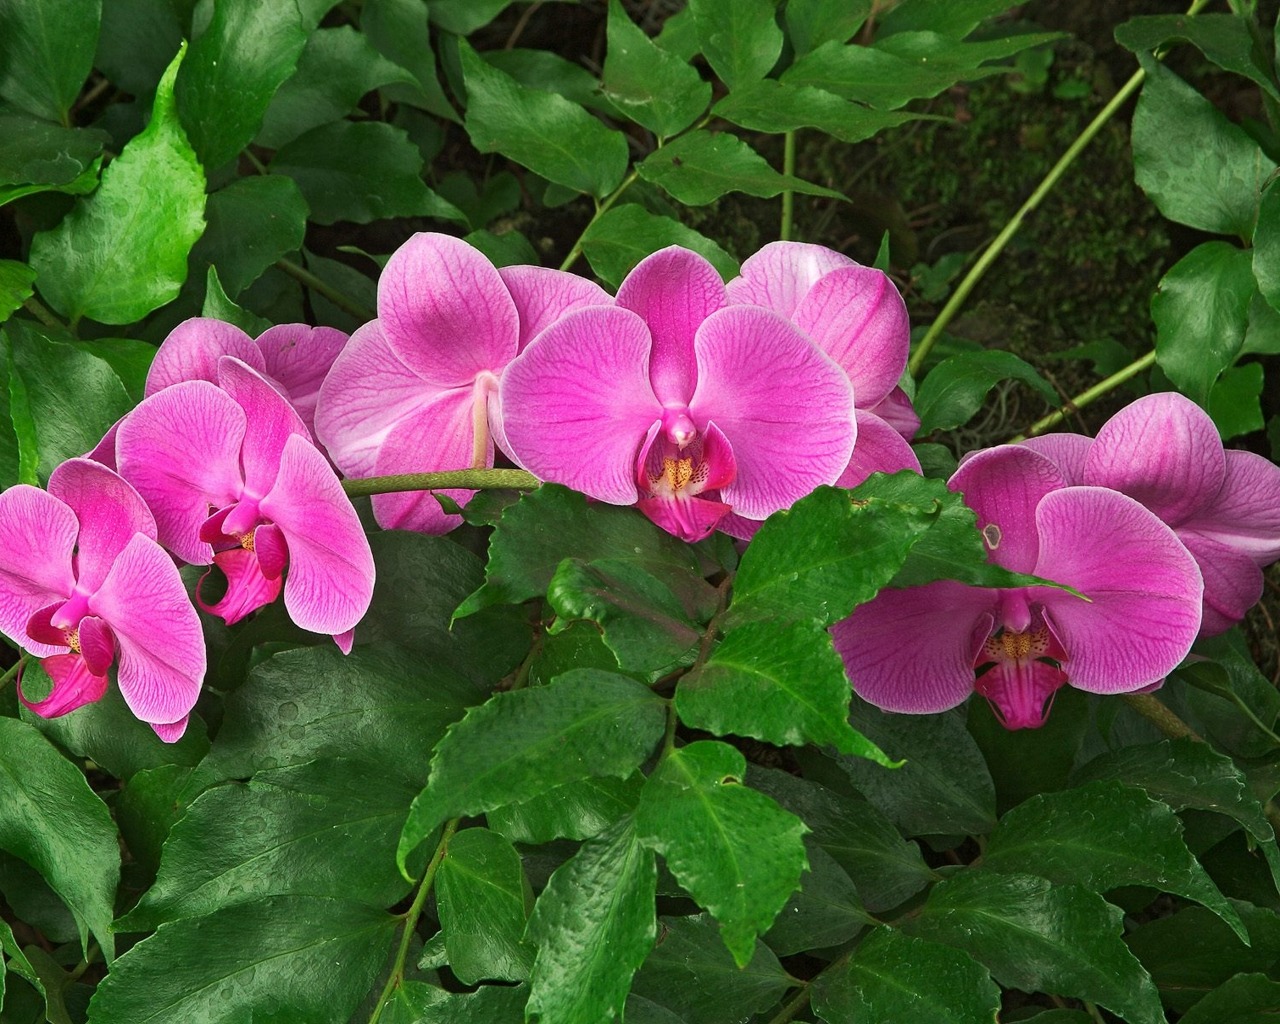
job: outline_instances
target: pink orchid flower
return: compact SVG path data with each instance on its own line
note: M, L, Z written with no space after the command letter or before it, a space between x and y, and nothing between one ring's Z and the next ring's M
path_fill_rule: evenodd
M159 542L188 564L217 564L229 583L223 599L206 609L232 623L275 599L283 585L285 606L294 622L304 629L333 636L344 652L350 651L353 628L367 610L373 593L374 567L370 546L349 499L324 455L311 442L304 422L266 378L237 358L222 355L217 362L218 386L202 379L171 384L147 398L121 422L116 444L120 473L134 485L155 513Z
M318 436L337 466L351 477L492 467L495 442L506 452L496 388L504 369L544 326L569 309L612 302L600 287L575 275L533 266L497 269L477 250L462 240L441 234L417 233L394 253L378 279L378 318L355 332L322 385L316 417ZM445 514L430 492L406 492L373 496L374 515L381 526L442 534L460 523L460 516ZM474 492L464 489L441 492L463 505Z
M833 483L847 466L854 441L853 390L845 373L794 325L769 309L732 304L713 265L692 251L673 246L645 258L622 282L614 305L579 309L550 324L508 367L500 385L504 427L512 458L538 477L565 484L609 504L634 504L665 530L690 541L703 539L731 512L749 522L761 520L823 484Z
M1177 393L1157 393L1135 400L1105 423L1095 439L1068 433L1045 435L1022 443L1052 459L1068 482L1113 488L1138 500L1171 527L1196 560L1205 580L1202 635L1216 635L1238 623L1261 596L1264 584L1261 568L1280 558L1280 467L1253 452L1225 450L1211 418L1189 399Z
M992 560L1005 568L1068 584L1088 600L1048 586L988 590L945 580L899 590L885 590L833 628L833 638L857 693L883 710L928 714L957 706L974 690L986 697L1007 729L1034 728L1045 723L1055 691L1066 683L1091 693L1114 694L1153 688L1186 656L1199 630L1202 581L1194 560L1167 525L1132 498L1103 487L1071 486L1050 459L1023 446L1007 445L980 452L964 462L948 483L975 512Z
M156 521L138 493L116 473L86 458L61 463L51 474L47 491L22 484L0 493L0 631L39 658L54 687L44 699L31 703L18 691L25 705L43 717L59 717L105 695L110 665L118 662L117 681L125 702L136 717L149 724L164 741L174 742L184 734L207 665L201 625L172 559L156 544Z
M743 263L741 275L727 285L729 302L762 305L790 319L847 372L855 390L858 438L849 464L836 484L853 488L874 472L921 471L918 460L909 443L921 423L899 383L909 358L910 319L901 295L886 274L820 245L782 241L769 243Z

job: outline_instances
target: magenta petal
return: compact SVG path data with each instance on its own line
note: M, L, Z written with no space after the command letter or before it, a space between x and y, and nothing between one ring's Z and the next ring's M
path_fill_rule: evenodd
M694 543L708 537L732 510L730 505L709 499L695 497L658 497L644 498L637 502L637 508L654 523L667 532L689 543Z
M727 285L729 300L734 303L746 303L764 306L786 317L791 317L808 291L824 275L838 268L854 264L853 260L833 250L815 244L780 241L767 244L743 263L741 276Z
M1248 556L1260 567L1280 559L1280 466L1252 452L1232 450L1225 452L1225 478L1219 493L1210 505L1177 526L1179 535L1190 532L1213 539L1225 546Z
M229 627L255 611L273 602L279 595L283 587L283 581L279 575L269 578L264 574L255 553L237 546L214 555L214 563L225 577L226 589L221 599L213 604L206 603L200 593L209 572L202 577L196 589L196 601L201 609L222 619Z
M96 675L105 675L115 657L115 638L109 626L98 616L86 616L79 622L78 633L81 653L90 672Z
M220 386L245 410L247 426L241 448L240 461L243 473L245 493L255 498L265 493L273 484L284 446L291 436L298 435L310 441L311 434L296 411L266 378L246 364L231 357L223 357L218 368Z
M173 329L158 349L151 365L145 385L144 396L149 397L164 388L185 381L203 380L217 384L217 363L220 356L231 355L260 371L265 368L263 355L250 336L234 325L210 318L198 317L186 320Z
M830 271L817 281L796 307L794 322L849 375L860 408L871 408L882 400L896 387L906 365L910 344L910 322L905 303L894 285L882 271L854 264Z
M523 351L534 338L553 321L573 310L592 305L611 305L615 301L598 284L577 275L553 269L527 265L499 268L499 275L508 289L515 304L519 319L518 351Z
M348 339L346 333L330 327L314 327L304 324L282 324L268 329L255 340L263 356L265 374L282 386L289 401L310 430L314 431L314 414L320 388L323 381Z
M663 404L684 406L689 403L697 382L697 369L693 339L701 323L711 314L726 304L726 290L718 272L704 257L678 246L671 246L647 256L623 280L617 294L617 304L638 314L648 326L653 340L650 358L649 376L654 392Z
M1066 673L1056 666L1038 660L1023 659L1016 661L999 661L975 680L975 690L989 701L1002 724L1011 730L1041 727L1045 725L1055 692L1068 681Z
M946 580L900 590L886 589L831 628L835 648L841 656L856 693L882 710L911 713L935 713L959 705L974 689L974 657L993 628L996 593Z
M79 529L75 515L65 504L45 491L26 485L16 485L0 493L0 631L37 655L54 654L55 650L44 644L30 645L25 631L28 622L35 613L56 602L59 606L71 595L75 585L71 559Z
M316 633L337 634L353 628L366 612L371 601L375 572L371 549L357 515L333 471L319 451L302 437L293 437L285 446L276 485L260 504L263 513L278 526L288 546L289 566L284 591L285 605L295 624Z
M48 482L48 491L71 508L79 523L76 566L78 584L86 591L94 591L105 577L115 559L137 532L154 539L158 536L153 515L137 491L119 475L99 463L86 459L72 459L53 469Z
M836 482L837 486L851 488L863 482L873 472L892 473L907 469L917 473L921 472L920 464L910 444L889 424L874 414L856 409L857 438L849 464Z
M648 370L650 335L643 321L631 311L615 307L590 307L573 312L555 322L505 369L500 389L505 436L514 460L539 478L563 484L615 505L636 502L635 463L642 440L663 411L650 384Z
M263 524L254 530L254 551L264 575L267 579L277 579L282 575L288 560L288 547L283 535L279 528L273 524Z
M123 419L116 421L93 449L86 453L84 457L99 463L113 471L117 471L116 458L116 439L119 426Z
M1040 552L1034 574L1072 586L1089 599L1081 600L1063 591L1038 589L1035 596L1043 603L1050 628L1068 655L1064 668L1074 686L1095 693L1129 692L1164 677L1185 657L1200 627L1202 580L1194 559L1166 525L1128 496L1104 488L1070 487L1045 495L1035 512L1040 535Z
M1085 484L1085 466L1089 450L1094 440L1084 435L1068 432L1060 432L1027 439L1018 443L1048 458L1056 465L1067 485Z
M480 371L499 371L516 354L520 328L515 303L497 270L478 250L458 238L434 233L417 233L390 257L378 281L378 319L389 345L401 361L425 381L445 389L469 385Z
M53 684L53 688L45 699L34 703L27 700L22 691L20 677L16 686L19 699L28 709L45 718L59 717L100 699L106 691L109 682L105 673L96 675L90 671L81 655L72 653L55 655L41 660L41 666Z
M184 735L189 723L189 714L173 723L164 724L156 723L150 723L153 730L162 741L168 743L175 743Z
M889 424L908 442L912 441L919 429L921 421L914 409L910 399L900 385L890 391L886 397L865 411L878 416Z
M24 642L24 646L45 648L44 653L61 653L69 648L66 629L53 625L52 618L64 608L68 602L60 600L35 611L27 621L25 627L26 636L36 644L28 644Z
M948 481L948 487L963 494L965 502L976 513L978 529L982 530L992 561L1012 571L1030 573L1036 563L1039 546L1035 515L1037 507L1046 495L1065 486L1065 482L1054 464L1047 458L1025 447L1013 445L1004 445L978 452L967 459Z
M1158 393L1138 399L1114 415L1099 431L1086 458L1084 483L1122 491L1140 502L1172 526L1205 508L1217 496L1225 478L1226 464L1220 437L1210 417L1190 400L1177 393Z
M749 306L730 306L715 313L704 322L697 335L698 386L689 408L695 423L717 425L731 444L738 470L737 478L721 490L738 515L757 520L791 504L820 485L834 483L850 462L856 431L852 389L844 372L791 323L765 309Z
M353 646L355 629L353 628L333 635L334 641L344 655L350 654Z
M1264 588L1264 579L1261 569L1247 554L1221 544L1215 539L1179 529L1176 534L1196 560L1204 580L1203 613L1200 635L1209 636L1224 632L1242 620L1249 609L1261 598Z

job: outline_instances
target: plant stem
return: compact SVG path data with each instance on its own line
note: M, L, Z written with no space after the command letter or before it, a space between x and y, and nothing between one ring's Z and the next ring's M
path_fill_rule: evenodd
M358 319L365 321L376 319L376 312L362 305L331 286L303 267L289 260L281 258L274 264L280 269L294 278L305 286L329 299L333 304Z
M1070 400L1057 410L1037 421L1027 428L1026 433L1012 438L1010 443L1015 443L1029 437L1034 437L1063 421L1068 415L1091 403L1155 364L1157 353L1153 350Z
M1132 708L1155 725L1165 735L1172 739L1185 738L1200 742L1206 741L1198 734L1172 710L1151 694L1127 693L1120 696Z
M767 1024L788 1024L810 1002L810 990L812 981L803 982L798 993L785 1003L778 1013L771 1020Z
M23 301L23 306L45 326L53 329L66 330L66 326L41 303L32 296Z
M779 239L785 241L790 241L792 235L794 207L794 191L787 187L781 194L782 206ZM790 178L795 172L796 146L796 135L794 129L784 132L783 174Z
M638 171L633 169L623 180L619 186L604 199L599 202L592 217L575 242L568 255L562 263L559 269L566 272L582 253L582 245L583 239L587 233L594 225L614 204L638 177Z
M511 489L530 490L538 487L542 482L526 471L515 469L467 469L460 470L379 476L343 480L342 486L349 498L384 493L455 488L480 490L489 489Z
M20 654L18 661L0 676L0 690L20 673L29 656L26 652Z
M404 968L415 927L432 887L435 875L446 853L448 844L457 829L460 819L453 819L446 823L435 851L421 882L413 903L404 916L403 933L392 970L370 1018L369 1024L377 1024L388 999L403 980Z

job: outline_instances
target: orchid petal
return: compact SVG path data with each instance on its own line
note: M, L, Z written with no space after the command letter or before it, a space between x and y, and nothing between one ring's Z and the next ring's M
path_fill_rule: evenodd
M121 694L135 716L147 723L174 723L189 713L197 700L206 665L204 638L198 615L188 597L176 565L156 543L141 535L136 535L113 565L101 588L90 599L90 609L109 624L116 637L119 662L117 677Z
M635 467L640 444L653 423L663 412L649 382L648 361L651 339L643 320L630 310L614 307L588 307L571 313L552 324L505 369L500 388L505 435L515 461L538 477L563 484L612 504L633 504L637 499Z
M186 715L174 723L149 723L156 734L163 742L174 743L182 738L189 724L190 715Z
M69 649L68 637L66 629L53 625L52 618L66 606L68 602L61 600L34 611L24 626L26 637L35 644L24 642L24 646L33 647L33 653L44 654L63 653Z
M498 371L516 354L519 335L517 308L497 269L478 250L460 239L437 233L417 233L390 257L378 281L378 319L390 347L407 367L426 382L446 389L470 384L479 371Z
M353 628L333 635L334 642L345 656L351 653L354 641L355 628Z
M79 522L76 565L77 580L82 590L93 591L100 585L115 559L137 532L155 540L158 534L153 515L137 491L119 475L96 462L86 459L72 459L53 469L48 482L48 492L70 507Z
M116 440L119 427L123 417L113 424L94 448L85 454L84 458L97 462L113 471L117 471L116 456Z
M765 306L785 317L792 317L803 298L818 280L829 272L856 263L852 259L826 247L808 243L778 241L765 245L742 264L742 274L727 285L729 301Z
M265 577L269 579L278 579L283 573L288 561L288 547L280 528L268 522L257 527L254 532L253 550Z
M1210 417L1190 400L1175 392L1148 395L1129 404L1103 425L1088 452L1083 483L1112 488L1133 497L1170 525L1175 526L1206 507L1217 497L1225 478L1226 462L1220 437Z
M883 399L866 410L886 421L910 443L920 428L920 417L916 414L909 397L901 386L896 386Z
M856 409L857 438L849 464L836 482L837 486L851 488L861 483L874 472L893 473L906 469L917 473L921 472L920 462L910 444L888 423L874 414Z
M994 592L944 580L900 590L886 589L830 629L836 649L844 661L850 679L857 694L883 710L918 714L944 711L963 702L974 689L974 658L992 629L996 602Z
M694 543L706 539L726 516L730 514L732 507L726 503L695 497L657 497L643 498L637 502L637 508L653 522L667 532L689 543Z
M1185 657L1200 627L1203 584L1195 561L1171 529L1132 498L1112 490L1095 487L1070 487L1045 495L1034 513L1040 536L1040 551L1034 574L1074 587L1087 601L1064 591L1036 588L1048 625L1067 653L1065 668L1073 686L1094 693L1128 692L1162 678Z
M287 398L314 436L315 409L321 384L348 340L346 333L330 327L314 327L304 324L283 324L269 328L255 340L263 356L263 373L283 387Z
M273 602L279 595L283 587L283 581L279 575L269 578L263 573L261 565L255 553L240 546L216 553L213 562L225 578L226 588L222 597L214 604L205 603L200 590L211 573L203 575L196 588L196 601L201 609L222 619L229 627L255 611Z
M697 369L694 340L699 327L709 315L727 304L725 286L717 271L704 257L678 246L671 246L647 256L623 279L617 294L617 304L638 314L648 326L652 337L649 376L654 392L664 405L688 405L697 383Z
M240 455L246 495L257 498L269 490L274 482L282 451L291 436L298 435L310 442L311 433L296 411L265 377L244 363L231 357L224 357L219 363L219 383L244 411L248 420Z
M975 690L989 701L994 711L1004 727L1011 730L1041 727L1045 725L1055 692L1068 682L1067 674L1058 667L1038 660L1022 659L1015 661L999 661L975 681Z
M90 672L96 675L105 675L115 658L115 638L110 628L100 617L89 615L80 620L78 632L81 653Z
M1241 621L1249 609L1259 601L1264 591L1264 579L1261 569L1246 553L1225 545L1213 538L1180 529L1176 532L1180 540L1196 560L1204 581L1203 612L1200 635L1211 636L1225 631Z
M767 310L751 306L730 306L710 316L699 330L696 341L699 383L689 409L697 424L715 423L730 441L738 469L737 478L722 489L722 497L746 518L761 519L801 498L819 485L835 483L850 461L856 433L852 389L845 373L790 322Z
M372 597L375 570L371 549L357 514L324 456L302 437L292 437L286 443L275 488L261 502L260 507L282 532L288 547L289 569L284 588L284 602L292 620L303 628L317 633L338 634L354 627L367 611Z
M965 504L975 512L978 526L990 551L990 561L1016 572L1030 573L1036 563L1039 541L1035 525L1035 511L1044 496L1067 485L1058 469L1047 457L1022 446L1003 445L979 452L967 459L948 481L948 487L963 494Z
M26 632L27 623L34 614L55 602L60 606L72 593L75 586L72 558L79 527L73 511L57 498L35 487L19 484L0 493L0 631L37 655L60 653L61 649L30 642Z
M53 684L51 691L42 701L32 703L23 695L20 678L17 687L18 698L25 707L44 718L56 718L101 699L107 690L108 680L106 674L96 675L90 671L81 655L72 653L55 655L41 660L41 666Z
M1056 465L1067 485L1085 484L1085 467L1090 447L1093 443L1093 439L1081 434L1066 432L1059 432L1026 439L1018 443L1048 458Z
M117 447L121 475L136 489L155 515L158 541L184 561L194 564L209 564L213 555L209 545L198 538L211 507L220 508L239 499L243 486L240 470L240 448L246 432L246 413L227 392L204 380L174 384L146 399L121 423Z
M1225 478L1219 493L1211 505L1177 526L1178 532L1183 539L1190 533L1214 539L1224 546L1247 555L1260 567L1280 559L1280 466L1252 452L1232 450L1225 452Z
M615 301L598 284L577 275L553 269L527 265L504 267L498 271L515 304L519 319L518 351L523 351L542 330L559 317L578 308L594 305L612 305Z
M186 320L173 329L156 351L145 382L144 397L148 397L169 386L186 381L202 380L217 383L217 364L220 357L231 354L261 372L265 367L263 355L250 336L234 325L213 318L197 317Z

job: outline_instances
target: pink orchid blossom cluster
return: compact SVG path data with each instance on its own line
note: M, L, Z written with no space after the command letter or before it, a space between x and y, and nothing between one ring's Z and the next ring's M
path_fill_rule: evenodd
M996 590L943 581L881 593L832 629L856 693L885 711L936 713L954 707L977 690L1009 729L1038 727L1045 722L1057 689L1066 684L1100 695L1154 690L1188 654L1195 639L1230 629L1261 596L1264 566L1280 558L1280 467L1250 452L1225 450L1209 415L1179 393L1161 393L1140 398L1112 417L1093 438L1064 432L968 455L949 482L976 514L992 563L1069 585L1085 597L1043 586Z

